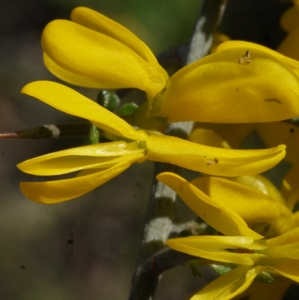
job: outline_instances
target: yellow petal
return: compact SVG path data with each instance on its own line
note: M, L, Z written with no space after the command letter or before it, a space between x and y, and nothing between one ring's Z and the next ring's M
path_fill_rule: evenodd
M89 77L98 81L98 88L138 88L144 91L152 98L156 96L164 87L166 82L164 73L162 74L127 46L112 38L90 29L70 21L64 20L55 20L48 24L45 28L42 35L42 47L47 56L63 69L79 75L78 79ZM78 80L79 85L84 86L84 82L80 83ZM55 69L56 75L59 75Z
M262 251L268 247L254 242L254 239L242 236L237 237L235 236L188 236L190 237L170 239L165 243L172 249L191 255L215 261L237 264L247 265L251 265L260 259L264 259L266 255L255 253L255 250ZM239 250L243 250L242 254Z
M292 259L299 260L299 242L290 244L276 246L274 247L270 247L264 251L260 252L263 254L267 256L268 258L273 259L282 258L287 256L287 257ZM298 274L299 276L299 271Z
M299 261L298 259L286 258L280 258L278 259L273 259L272 261L271 268L273 268L273 270L277 272L281 275L297 282L299 282Z
M279 52L282 54L294 59L297 60L299 59L299 53L298 55L299 48L298 44L299 24L287 35L287 36L279 46L277 50Z
M276 219L267 227L267 231L264 235L268 238L271 238L279 236L284 234L290 231L299 226L299 213L298 215L297 212L289 216L280 217Z
M129 161L127 162L121 162L110 168L105 170L97 170L97 169L89 171L88 173L82 176L78 176L74 178L44 182L21 182L20 187L22 192L26 197L35 202L47 204L52 204L70 200L85 194L91 191L97 187L105 183L124 171L135 161Z
M56 152L48 154L25 161L16 166L22 171L33 175L44 176L60 175L85 169L98 168L96 169L104 168L108 168L120 162L124 162L129 160L133 157L137 158L139 155L140 159L144 158L143 150L138 148L131 150L126 148L126 142L111 142L113 143L95 144ZM137 143L135 143L137 147Z
M150 63L153 66L164 76L165 80L168 80L168 75L166 71L158 64L157 60L151 51L146 45L146 44L130 31L126 28L120 24L105 16L93 10L86 7L77 7L72 11L71 15L71 19L75 22L93 30L99 32L112 38L120 42L136 52L140 56L146 61Z
M254 243L254 239L247 237L233 237L229 236L225 237L221 236L192 236L184 238L179 238L171 239L166 242L169 247L175 250L191 255L215 261L246 265L252 265L256 261L265 257L264 255L255 253L250 253L252 249L257 250L257 249L261 250L267 247ZM246 253L237 253L241 248Z
M201 191L198 188L181 177L173 173L162 173L157 176L157 179L172 188L187 205L201 218L207 223L214 228L225 235L230 235L235 236L242 235L258 239L262 237L262 236L250 229L242 218L235 212L216 202Z
M252 283L256 276L266 269L264 266L258 266L253 268L249 268L244 266L240 266L236 268L221 276L206 286L189 300L228 300L238 295L247 289Z
M299 0L293 0L293 3L294 5L298 12L299 10Z
M239 124L241 123L235 124L231 124L225 123L227 124L207 123L196 123L197 127L209 129L213 130L216 133L228 143L232 148L236 149L240 149L243 142L250 134L255 128L256 124L247 123ZM276 146L281 143L276 143L276 144L272 146L272 147ZM260 124L269 124L267 123L257 123Z
M168 118L168 122L190 121L224 123L244 123L267 122L282 120L294 117L299 115L299 78L292 69L267 52L256 48L239 47L229 49L212 54L203 59L188 66L175 73L170 79L163 96L153 104L152 113L163 116ZM245 54L248 49L251 53L251 62L247 64L240 64L239 59ZM231 42L224 42L221 46ZM295 62L298 69L299 62Z
M51 71L51 73L58 77L62 80L69 83L74 85L81 86L89 88L99 88L99 82L96 78L76 73L63 68L57 64L52 60L48 57L46 53L43 53L43 58L45 66Z
M188 169L208 174L222 176L235 176L248 175L260 173L276 165L285 155L285 146L281 145L275 148L260 150L237 150L218 148L201 145L170 136L156 135L151 135L147 140L146 144L148 149L148 159L159 162L167 162Z
M296 8L297 7L292 7L290 8L284 12L280 20L281 27L285 30L285 31L290 32L298 25L299 25L299 14Z
M215 204L235 212L251 227L261 222L270 223L278 217L282 215L291 216L292 213L282 204L274 200L270 197L252 188L231 181L226 179L213 177L201 177L190 182L212 199Z
M299 173L299 169L297 165L290 170L284 178L281 192L286 199L286 205L291 212L299 200L299 190L298 183Z
M229 145L222 137L212 130L208 129L200 128L196 128L198 129L193 130L189 137L189 140L196 143L214 147L225 148L230 149L228 148L232 148Z
M276 300L282 300L285 293L292 283L290 280L286 280L280 279L271 284L267 283L258 281L254 281L252 285L243 293L238 296L233 299L235 300L263 300L267 299Z
M264 53L276 58L277 59L281 62L285 64L293 70L298 74L299 70L299 62L296 60L288 57L276 51L261 45L249 42L243 41L229 41L221 44L220 45L217 49L218 52L224 51L230 49L241 47L251 51L251 49L260 50L258 51L264 52Z
M250 175L252 176L247 175L247 176L236 177L233 181L244 185L248 187L250 187L264 194L264 195L268 195L271 199L276 201L282 204L285 210L285 201L278 190L270 180L265 177L261 175Z
M268 239L266 243L267 245L272 246L284 245L288 244L297 243L299 242L299 227L297 227L277 237L271 238L273 239ZM286 252L285 254L287 255ZM299 257L298 258L299 260Z
M90 120L93 123L98 127L104 130L117 135L122 135L130 139L143 140L147 138L147 134L141 130L136 130L123 120L111 112L102 107L93 101L73 90L61 84L48 81L37 81L28 84L22 89L22 93L35 97L57 109L69 114Z
M281 143L288 144L294 135L296 135L296 130L294 125L283 122L275 122L271 123L264 123L256 124L255 129L261 137L265 143L268 147L272 147L276 145Z

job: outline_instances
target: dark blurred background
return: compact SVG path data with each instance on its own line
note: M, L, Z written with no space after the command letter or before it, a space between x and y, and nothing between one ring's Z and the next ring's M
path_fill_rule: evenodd
M127 299L143 229L144 218L152 180L153 166L151 162L133 166L122 175L94 191L78 199L57 205L41 205L31 202L22 195L19 189L19 181L33 181L33 177L17 171L16 164L26 159L54 151L84 144L86 140L7 140L0 140L0 299L10 300L85 299ZM119 0L29 0L1 0L0 8L0 132L18 130L46 124L76 121L73 117L60 113L36 100L20 94L20 90L26 83L42 79L57 80L43 67L40 37L43 28L49 21L59 18L68 19L72 9L77 6L88 6L125 25L146 42L156 55L172 47L188 42L193 30L201 4L201 0L153 0L149 1ZM281 1L259 0L229 0L221 30L232 38L254 41L275 49L285 34L279 29L279 17L291 3ZM185 299L199 288L208 278L201 279L193 278L188 267L179 267L174 270L166 272L157 291L157 299ZM94 99L99 91L79 90Z

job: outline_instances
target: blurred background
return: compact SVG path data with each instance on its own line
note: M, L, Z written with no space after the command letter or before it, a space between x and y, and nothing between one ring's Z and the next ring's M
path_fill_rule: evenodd
M19 140L7 139L0 142L0 299L10 300L85 299L127 299L143 229L145 213L152 182L153 166L151 162L133 166L123 174L94 191L78 199L55 205L40 205L27 200L19 190L19 182L34 180L32 176L21 173L16 167L17 163L36 156L63 149L84 144L89 141L79 139ZM119 0L13 0L0 2L0 132L14 131L46 124L78 121L73 117L59 112L32 98L20 94L20 90L26 83L42 79L57 80L43 66L40 36L43 28L49 21L59 18L68 19L72 9L78 6L88 6L123 24L148 44L155 54L161 53L172 47L186 43L191 36L201 4L201 0L153 0L149 1ZM279 18L283 11L292 4L286 1L254 0L229 0L221 27L221 31L233 38L257 42L275 49L284 36L284 32L279 28ZM207 277L202 279L194 278L189 267L179 267L165 273L158 288L156 299L186 299L203 284L212 279ZM98 91L78 90L95 100Z

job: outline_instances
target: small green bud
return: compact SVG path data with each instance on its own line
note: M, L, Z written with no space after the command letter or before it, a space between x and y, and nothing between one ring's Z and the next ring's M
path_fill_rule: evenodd
M116 110L118 107L120 103L120 99L117 94L114 93L106 90L103 90L98 94L97 101L100 105L112 112Z
M122 116L120 117L125 116L132 115L139 107L136 103L132 102L124 104L119 110L118 109L117 115Z

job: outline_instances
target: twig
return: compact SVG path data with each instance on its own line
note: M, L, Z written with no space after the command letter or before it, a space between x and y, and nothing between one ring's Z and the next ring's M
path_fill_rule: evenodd
M172 229L172 219L173 207L176 197L175 192L160 182L154 180L153 187L147 212L144 234L140 249L136 267L132 282L129 300L148 300L153 299L156 288L158 284L160 272L154 272L145 261L152 261L152 256L165 247L165 243ZM195 30L186 54L186 62L190 63L201 58L207 54L212 44L214 33L220 21L226 2L225 0L205 0L203 2ZM170 125L167 131L168 134L187 139L193 127L193 122L181 122ZM155 170L155 176L162 171L170 171L179 173L181 168L167 164L157 164ZM155 265L159 268L156 260ZM200 52L198 47L202 49Z

